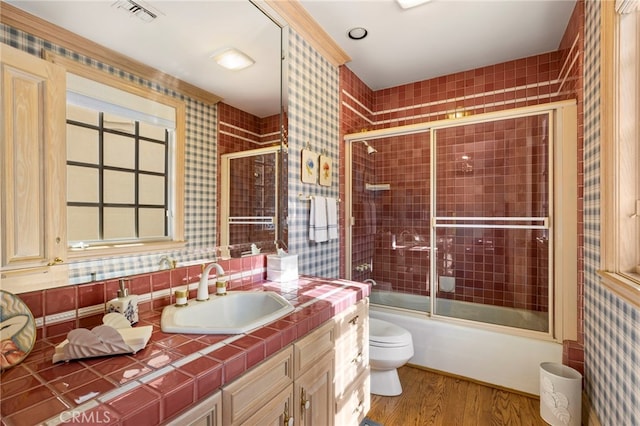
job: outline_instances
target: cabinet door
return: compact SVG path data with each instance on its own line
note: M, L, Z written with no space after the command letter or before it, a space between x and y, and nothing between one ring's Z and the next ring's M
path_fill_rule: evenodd
M298 425L292 412L292 407L294 404L293 387L291 384L280 392L247 419L240 424L244 426L286 426L290 424L294 425Z
M321 360L299 377L296 377L294 384L295 411L296 424L300 426L332 426L334 423L334 411L333 358L332 354L328 354Z
M275 410L271 405L272 401L278 400L283 389L289 389L288 393L292 392L293 377L292 372L293 352L292 348L288 347L265 361L224 387L222 391L223 405L223 421L225 425L249 424L246 419L251 419L265 407ZM293 415L293 409L289 412Z
M66 258L66 157L65 120L66 108L65 73L64 68L0 43L0 90L3 116L0 122L1 211L0 242L0 265L3 289L15 292L21 292L58 284L66 284L66 266L60 265Z
M333 321L329 321L312 332L294 344L294 376L296 377L303 373L313 366L328 353L333 351L335 346L335 327Z

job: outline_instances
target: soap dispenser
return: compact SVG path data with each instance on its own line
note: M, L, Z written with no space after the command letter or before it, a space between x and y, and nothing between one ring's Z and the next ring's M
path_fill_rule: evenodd
M129 295L128 290L125 286L125 280L120 278L119 285L119 289L117 292L117 297L108 302L107 307L107 312L118 312L125 316L128 321L133 325L138 322L138 295Z

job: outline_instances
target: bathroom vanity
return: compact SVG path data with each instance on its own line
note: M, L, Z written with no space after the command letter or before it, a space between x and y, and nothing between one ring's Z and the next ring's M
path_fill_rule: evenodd
M305 336L291 344L181 415L170 421L169 425L208 425L275 424L280 425L297 424L327 426L334 425L358 425L370 408L368 353L368 299L361 300Z
M251 424L286 424L285 420L295 419L295 424L314 425L358 425L369 409L368 300L370 285L346 280L302 276L296 282L280 283L262 280L248 282L244 279L230 280L233 291L278 292L295 306L294 311L264 326L237 334L164 333L160 328L162 305L140 313L139 326L153 326L153 334L147 346L135 354L93 358L52 364L51 357L57 340L41 339L22 364L2 373L3 391L1 397L3 420L8 424L42 423L51 425L66 423L70 418L99 420L103 424L196 424L222 425Z

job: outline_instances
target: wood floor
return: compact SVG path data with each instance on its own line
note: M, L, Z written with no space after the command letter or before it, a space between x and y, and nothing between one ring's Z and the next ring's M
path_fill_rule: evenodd
M540 425L547 425L539 415L539 399L494 388L462 379L439 374L429 371L408 366L404 366L398 370L404 393L396 397L385 397L372 395L371 408L367 417L386 426L422 426L431 425L454 426Z

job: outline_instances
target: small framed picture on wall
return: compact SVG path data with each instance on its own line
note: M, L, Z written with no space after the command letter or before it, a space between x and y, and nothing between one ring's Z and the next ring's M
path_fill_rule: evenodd
M320 155L319 160L319 184L323 186L332 186L332 175L333 171L332 160L330 157L324 155Z
M303 149L301 152L301 179L303 183L318 183L318 154L308 149Z

